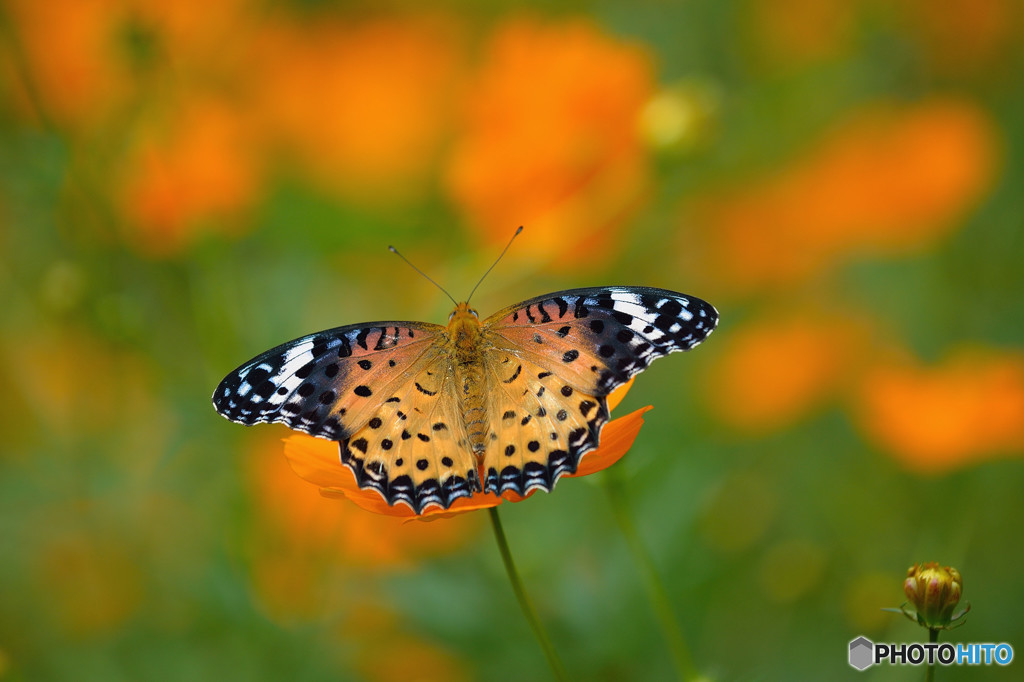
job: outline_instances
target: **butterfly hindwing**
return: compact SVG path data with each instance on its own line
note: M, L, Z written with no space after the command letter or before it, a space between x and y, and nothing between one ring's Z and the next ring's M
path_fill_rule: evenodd
M499 312L484 322L484 337L489 347L486 365L508 369L493 373L488 389L491 394L491 440L484 456L484 490L499 493L510 490L524 495L533 489L551 490L561 475L576 472L582 456L598 447L601 429L610 417L605 396L664 354L695 348L717 326L717 310L700 299L665 290L641 287L605 287L564 291L532 299Z
M285 343L254 358L226 376L214 392L213 402L217 410L228 419L247 425L268 422L281 422L294 429L319 437L340 441L368 422L384 398L389 386L399 382L409 372L430 361L437 352L437 339L444 328L438 325L409 322L380 322L341 327L316 333Z
M385 392L375 412L366 424L341 443L341 461L351 468L360 487L376 489L390 504L405 503L418 514L433 503L447 509L456 498L472 495L481 489L475 459L469 447L465 424L459 412L453 388L454 374L442 351L419 366L416 372L406 375L404 381Z
M524 496L534 489L550 491L562 475L575 472L582 455L598 447L600 430L610 417L605 398L585 393L551 371L516 354L502 351L490 351L486 363L491 368L504 368L490 373L488 382L491 399L489 411L491 417L490 434L483 458L484 490L498 494L509 490Z

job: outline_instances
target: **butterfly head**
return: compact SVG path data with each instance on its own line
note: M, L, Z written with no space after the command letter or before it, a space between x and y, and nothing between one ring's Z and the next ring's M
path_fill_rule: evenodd
M458 304L449 316L448 331L450 335L455 341L457 345L463 345L467 347L473 347L480 331L480 324L478 312L471 308L468 302L463 302Z
M469 307L468 302L457 303L456 308L449 314L449 326L459 318L471 318L478 321L479 319L479 315L477 311Z

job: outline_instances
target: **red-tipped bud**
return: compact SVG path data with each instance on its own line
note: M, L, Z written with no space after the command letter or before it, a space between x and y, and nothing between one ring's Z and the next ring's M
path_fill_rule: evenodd
M936 561L923 564L916 564L909 569L904 584L904 592L917 611L919 622L929 628L946 628L954 619L953 612L962 595L962 579L959 571L951 567L941 567Z

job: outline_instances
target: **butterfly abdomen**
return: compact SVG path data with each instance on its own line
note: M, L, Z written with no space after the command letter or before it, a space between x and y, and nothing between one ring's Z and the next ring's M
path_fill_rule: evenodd
M467 303L459 303L450 318L448 329L454 363L456 389L460 411L463 417L469 442L469 446L474 453L481 454L485 451L489 428L485 390L483 357L479 319L474 311L469 308Z
M460 409L465 425L470 447L475 453L480 454L484 451L489 430L489 421L485 396L483 388L484 370L483 365L479 362L469 362L464 364L457 365L455 374L458 391Z

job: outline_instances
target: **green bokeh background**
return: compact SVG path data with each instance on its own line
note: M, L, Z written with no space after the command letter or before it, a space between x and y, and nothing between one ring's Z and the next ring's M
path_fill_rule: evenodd
M270 618L252 589L248 543L262 534L255 509L274 502L255 498L245 474L254 435L216 415L208 398L223 374L265 348L317 329L375 319L446 320L448 300L384 250L393 243L456 294L469 290L495 254L440 189L400 206L366 208L289 177L269 182L239 237L206 236L170 257L150 258L115 238L106 178L90 176L90 156L71 132L26 115L10 86L0 102L0 327L5 342L0 383L0 680L314 680L389 679L356 662L365 641L338 636L348 598L398 615L403 631L446 653L469 679L546 679L550 674L513 597L486 523L456 551L397 568L333 567L329 580L338 612L286 623ZM515 559L569 672L579 680L663 680L675 675L641 576L612 515L600 476L613 476L622 486L699 668L713 679L815 679L859 676L846 664L846 644L861 633L876 641L922 641L925 632L896 615L865 627L851 619L856 585L892 582L884 601L861 610L901 604L903 571L913 562L934 560L960 568L973 610L955 640L1022 644L1024 465L1018 456L976 463L933 478L908 472L859 433L847 412L829 403L785 429L754 437L737 432L708 410L705 400L724 341L748 319L786 308L785 296L725 298L720 329L698 352L661 361L639 379L621 410L655 406L633 450L609 473L560 483L556 492L500 508ZM784 166L846 112L864 102L951 93L981 105L999 129L999 176L983 202L938 247L897 259L865 259L830 271L824 290L839 292L836 309L855 301L928 361L965 342L1018 350L1024 337L1024 93L1019 9L1014 43L985 67L958 73L935 70L907 22L889 21L898 3L852 2L852 33L843 48L820 58L765 66L751 2L670 2L440 3L480 42L505 19L526 9L543 22L585 16L611 36L643 44L655 56L661 85L692 81L717 93L709 128L694 148L649 154L654 180L649 201L623 227L614 255L598 267L562 269L555 260L530 267L526 256L497 267L473 301L482 314L547 291L608 282L666 286L718 302L729 283L688 277L675 250L686 241L678 206L707 188ZM78 563L41 560L55 537L101 537L103 550L136 567L130 610L104 625L75 630L61 620L60 594L95 588ZM56 426L45 410L51 374L26 383L19 354L41 329L60 341L53 367L74 371L83 335L113 358L100 373L81 369L115 411L100 429L71 416ZM1015 679L1020 661L1005 669L943 669L938 679ZM325 2L275 3L287 11L350 15L367 7ZM922 670L886 667L862 674L869 679L920 679ZM5 15L5 59L16 59L18 26ZM96 144L115 156L121 142L113 130ZM800 3L779 3L778 12L794 12ZM119 396L125 385L144 391Z

